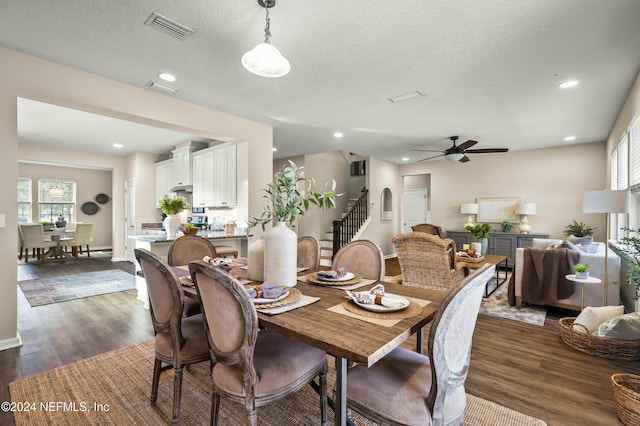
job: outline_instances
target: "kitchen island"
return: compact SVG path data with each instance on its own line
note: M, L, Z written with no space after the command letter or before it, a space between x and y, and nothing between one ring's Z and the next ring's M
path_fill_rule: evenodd
M157 255L166 261L169 248L174 240L183 236L169 237L162 234L131 235L129 238L134 241L134 248L143 248ZM240 257L247 257L248 239L243 229L232 236L227 236L226 231L214 231L202 230L196 235L209 239L214 245L235 246L238 250ZM138 293L137 298L142 301L147 310L149 305L146 283L144 278L138 273L141 269L139 264L135 261L136 273L136 289Z

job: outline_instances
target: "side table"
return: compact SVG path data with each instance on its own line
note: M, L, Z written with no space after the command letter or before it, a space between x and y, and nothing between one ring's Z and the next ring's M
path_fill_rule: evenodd
M565 276L566 279L573 282L581 283L581 310L585 309L584 308L584 284L599 284L603 281L598 278L590 276L588 278L584 279L577 278L575 274L570 274Z

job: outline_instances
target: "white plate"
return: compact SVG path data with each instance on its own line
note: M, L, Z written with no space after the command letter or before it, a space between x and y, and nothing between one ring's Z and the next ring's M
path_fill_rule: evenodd
M390 308L382 305L374 304L366 304L360 303L354 299L350 299L360 307L367 310L375 312L392 312L400 310L408 307L410 303L409 300L402 296L389 293L385 293L385 297L396 299L400 300L402 302L402 306L395 308Z
M289 296L290 291L288 291L279 297L274 299L258 298L252 299L255 304L266 304L276 302L282 300L288 296Z
M352 279L355 277L355 273L347 272L344 276L337 278L328 278L320 277L316 276L316 279L322 281L332 282L336 282L347 281Z

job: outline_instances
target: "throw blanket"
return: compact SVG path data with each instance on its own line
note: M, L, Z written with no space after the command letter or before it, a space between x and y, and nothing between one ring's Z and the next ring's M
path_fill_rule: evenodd
M529 303L543 305L554 304L560 299L564 299L571 296L574 292L574 284L566 280L565 276L572 273L574 264L579 263L580 253L563 248L551 249L543 249L525 248L522 276L522 300Z

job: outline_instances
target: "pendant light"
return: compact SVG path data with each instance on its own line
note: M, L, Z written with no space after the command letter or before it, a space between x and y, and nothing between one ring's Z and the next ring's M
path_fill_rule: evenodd
M249 71L259 76L271 78L281 77L287 74L290 70L290 64L288 61L270 41L270 27L269 8L275 6L276 0L256 0L260 6L265 8L266 14L265 41L244 54L241 60L243 66Z

